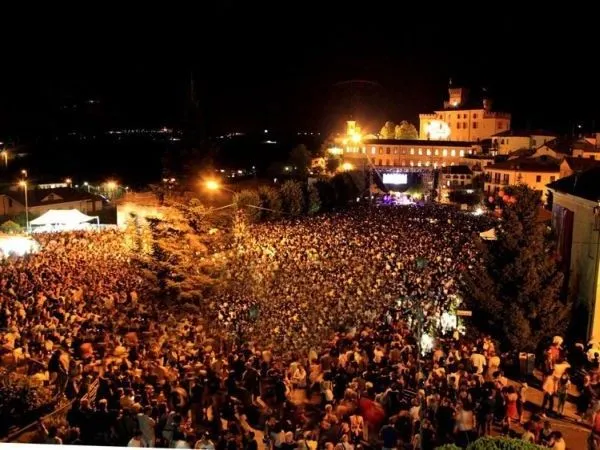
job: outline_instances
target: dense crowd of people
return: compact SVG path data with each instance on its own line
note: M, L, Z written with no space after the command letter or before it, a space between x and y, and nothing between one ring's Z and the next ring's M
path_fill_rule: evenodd
M495 343L488 336L463 336L446 315L460 304L463 274L478 260L474 237L489 226L486 219L439 206L362 207L328 215L253 225L237 236L231 249L228 279L210 301L217 308L194 316L156 298L154 287L143 277L119 231L59 233L39 236L41 252L24 257L6 259L0 267L0 341L15 358L34 358L46 364L57 393L73 400L65 426L39 424L43 442L51 443L216 449L316 449L391 448L429 449L451 441L463 446L496 427L510 433L522 420L527 387L508 384ZM559 449L565 447L562 435L541 426L542 418L534 417L526 426L529 439ZM415 339L418 329L433 339ZM94 397L84 396L95 383Z

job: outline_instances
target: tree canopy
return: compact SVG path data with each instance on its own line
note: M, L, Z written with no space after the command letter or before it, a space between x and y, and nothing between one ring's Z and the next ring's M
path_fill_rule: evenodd
M382 128L380 132L380 137L384 139L394 139L395 137L395 125L392 121L387 121Z
M396 139L418 139L418 132L415 126L403 119L400 124L395 126L395 130L394 131Z
M474 314L474 318L480 325L514 349L533 352L544 339L563 332L567 328L571 304L569 300L562 298L563 274L559 270L554 244L546 232L544 224L537 220L538 211L541 205L541 194L523 185L510 187L510 192L496 200L503 207L502 220L496 228L497 241L482 242L482 256L466 273L466 289Z

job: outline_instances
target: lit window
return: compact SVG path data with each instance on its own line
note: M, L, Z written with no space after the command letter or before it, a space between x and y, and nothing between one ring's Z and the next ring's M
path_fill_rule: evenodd
M410 161L410 165L411 167L414 166L414 162L412 161Z
M431 149L426 149L426 152L427 156L431 156Z
M442 164L442 167L446 167L446 163L444 161Z
M422 150L420 147L418 150L418 155L422 155Z
M379 154L383 154L383 148L381 147L380 146L378 150Z
M464 157L464 150L460 150L459 152L459 156L462 157Z
M434 155L437 156L439 155L439 150L437 149L434 150Z
M453 149L451 149L451 153L450 151L451 157L455 157L456 155L456 151Z
M429 167L430 163L429 161L426 161L425 166Z
M436 162L435 161L433 165L435 169L436 168L438 167L438 163Z
M414 155L414 148L411 148L410 151L410 155Z
M443 157L446 157L447 155L447 149L443 149L442 154Z
M451 162L451 166L454 166L456 164L453 162Z
M393 152L396 156L398 153L398 149L396 146L393 151Z
M376 147L372 147L371 152L372 155L375 155L376 153Z
M421 165L422 165L420 160L419 160L417 165L419 166L417 167L421 167Z

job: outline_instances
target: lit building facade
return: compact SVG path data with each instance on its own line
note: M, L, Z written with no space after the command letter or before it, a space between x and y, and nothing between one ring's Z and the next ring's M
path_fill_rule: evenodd
M552 225L558 239L558 250L569 287L570 294L575 301L577 314L573 319L578 325L582 338L600 338L600 204L598 200L600 196L600 167L595 167L584 172L566 177L549 184L547 188L552 194Z
M484 174L484 191L489 194L496 193L506 186L524 184L542 193L542 201L546 201L547 192L545 186L549 183L553 182L559 178L560 172L560 166L558 161L550 158L517 158L488 165L483 168Z
M492 150L496 152L499 155L507 155L517 150L524 149L535 149L557 138L556 134L544 130L524 131L507 130L502 132L494 134L491 138L492 140Z
M365 164L372 165L378 168L421 168L436 169L449 166L462 165L472 166L480 162L476 155L481 151L480 147L470 142L438 141L377 139L363 141L355 145L347 145L344 149L344 161L353 165L357 168Z
M446 139L455 141L476 142L489 138L495 134L510 129L511 117L509 113L491 111L491 99L483 98L479 104L469 102L468 89L459 87L455 88L449 87L449 100L444 102L444 108L433 113L419 115L419 135L421 139Z

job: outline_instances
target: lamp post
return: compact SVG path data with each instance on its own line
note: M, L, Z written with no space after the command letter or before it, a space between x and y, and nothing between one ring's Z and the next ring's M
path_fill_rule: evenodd
M29 230L29 226L28 205L28 192L27 181L22 179L19 183L20 186L24 188L25 205L26 223L26 228L28 232Z
M86 181L85 180L83 184L87 189L88 193L90 192L90 187L88 182Z

